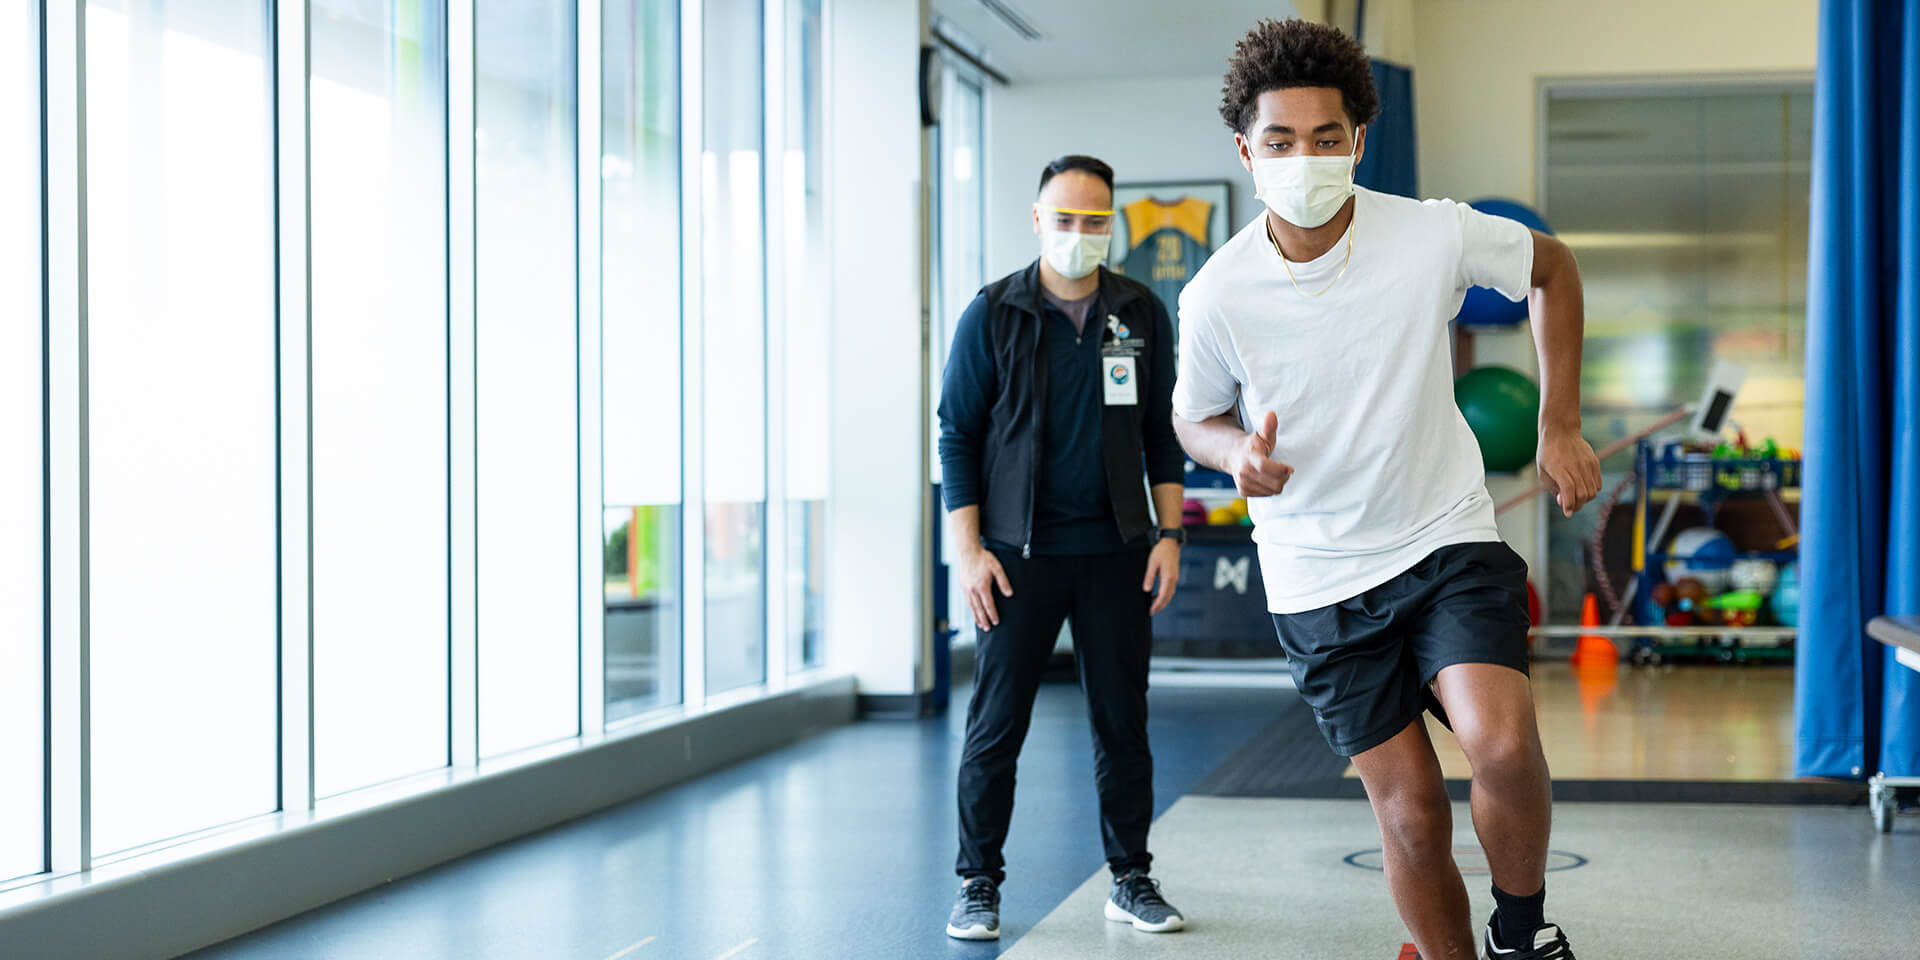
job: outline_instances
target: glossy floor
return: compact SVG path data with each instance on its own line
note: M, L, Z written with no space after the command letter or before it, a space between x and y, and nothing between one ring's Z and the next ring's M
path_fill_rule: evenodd
M1578 671L1563 663L1535 664L1532 675L1538 717L1549 762L1556 778L1586 780L1774 781L1792 779L1793 672L1790 666L1762 665L1623 667ZM1472 770L1453 737L1429 717L1429 727L1446 777L1468 779Z
M1074 686L1044 686L1020 769L1018 803L1010 844L1000 943L951 942L941 931L954 892L954 783L964 718L964 694L949 715L919 722L861 722L660 793L386 886L195 955L218 960L551 958L555 960L897 960L1009 956L1053 960L1108 956L1393 958L1402 939L1379 874L1342 862L1380 844L1365 801L1184 797L1294 702L1291 690L1156 687L1152 695L1156 774L1155 873L1195 924L1187 934L1154 938L1099 919L1104 886L1085 709ZM1893 836L1875 836L1862 809L1561 804L1554 847L1587 861L1553 880L1552 902L1592 957L1891 957L1885 946L1920 941L1920 817L1904 818ZM1779 668L1623 671L1599 694L1560 667L1538 671L1542 718L1559 775L1778 776L1783 763L1792 676ZM1462 831L1463 860L1472 861L1472 836Z
M996 956L1103 865L1085 707L1077 687L1048 683L1042 690L1019 771L1017 809L1007 850L1006 939L997 944L963 944L944 937L944 922L955 892L955 781L964 722L964 695L947 716L919 722L876 721L854 724L646 798L377 889L194 955L216 960L522 960L602 960L645 941L621 960L754 960L822 958L845 960ZM1156 750L1156 811L1163 811L1261 727L1290 690L1168 689L1153 690L1151 732Z

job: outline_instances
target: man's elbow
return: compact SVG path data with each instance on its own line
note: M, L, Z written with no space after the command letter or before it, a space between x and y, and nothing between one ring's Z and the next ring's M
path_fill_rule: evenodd
M1183 457L1190 454L1194 445L1194 439L1198 434L1200 425L1181 416L1174 412L1170 417L1173 438Z
M1579 275L1577 261L1570 247L1556 237L1534 230L1534 256L1531 286L1544 289L1563 284L1578 284Z
M972 464L979 459L981 445L977 437L958 431L943 431L936 443L937 452L943 463L962 464Z

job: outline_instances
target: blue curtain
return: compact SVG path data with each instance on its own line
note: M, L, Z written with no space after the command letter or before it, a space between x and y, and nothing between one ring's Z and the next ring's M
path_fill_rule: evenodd
M1382 104L1379 115L1367 130L1365 152L1354 176L1357 184L1377 191L1417 198L1417 144L1415 126L1413 92L1413 75L1411 69L1375 59L1371 62L1373 78Z
M1895 663L1891 650L1864 636L1864 623L1876 614L1920 614L1920 0L1822 0L1820 16L1814 127L1806 370L1806 464L1803 508L1802 593L1796 698L1796 771L1803 776L1856 777L1880 770L1892 775L1920 776L1920 674Z

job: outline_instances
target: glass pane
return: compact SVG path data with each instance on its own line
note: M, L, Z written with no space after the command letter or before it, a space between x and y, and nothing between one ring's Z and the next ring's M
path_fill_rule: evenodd
M707 579L706 666L709 695L763 682L765 674L765 615L763 570L765 506L763 501L708 502L706 514L706 575Z
M611 722L681 700L682 653L678 597L680 586L681 507L677 505L644 505L625 508L608 508L605 512L605 657L606 721Z
M579 733L578 385L577 375L574 4L549 0L481 0L476 9L477 326L479 731L481 754L491 755Z
M703 437L706 510L706 692L717 693L765 680L765 576L766 378L761 147L763 134L762 15L758 4L712 0L705 6L703 84L705 115L702 158L704 352Z
M271 811L277 806L277 558L273 166L266 6L222 0L175 0L166 4L89 0L86 19L91 705L93 850L104 854Z
M44 556L41 261L39 71L37 4L29 3L0 16L0 63L10 64L0 74L0 129L22 132L0 147L0 225L0 313L0 881L44 869L43 589Z
M605 582L606 719L610 721L681 701L681 421L681 173L678 0L609 0L603 12L602 424L606 545Z
M937 280L933 370L944 371L949 346L960 315L984 284L984 203L981 146L983 139L983 89L977 82L948 69L939 139L938 178L939 194ZM947 623L963 631L973 621L962 591L949 589ZM929 404L930 429L936 437L940 428L938 410L940 378L937 372L930 387L933 402ZM929 445L930 468L937 483L942 477L937 445ZM942 563L951 564L954 548L950 537L941 537Z
M1708 93L1602 98L1555 98L1550 102L1547 177L1550 222L1578 253L1587 290L1587 350L1582 393L1589 422L1622 435L1699 396L1715 359L1729 359L1747 368L1749 377L1732 414L1755 441L1769 434L1782 446L1800 447L1805 305L1811 92L1803 90L1768 93Z
M787 577L789 622L788 627L788 670L800 670L824 664L826 565L826 500L822 497L815 499L794 499L789 501L787 519L788 562Z
M938 338L943 353L938 359L944 364L944 351L960 313L984 284L984 203L981 152L983 112L983 91L979 84L950 72L945 88L945 103L942 116L940 162L940 229L941 287L939 295L942 336Z
M933 370L944 371L947 351L960 314L984 284L984 200L980 148L982 141L982 87L949 67L944 88L942 123L937 129L937 255L935 272ZM937 437L939 376L935 374L929 427ZM941 468L937 449L929 450L932 475L939 483ZM964 609L964 600L956 597L957 608Z
M785 397L781 407L786 435L787 555L785 559L787 669L800 669L821 664L824 622L825 562L824 521L828 485L827 450L828 345L830 338L826 307L828 269L825 234L821 50L822 0L789 0L786 18L786 83L785 128L779 169L784 206L779 246L784 256Z
M1597 444L1641 430L1667 412L1697 400L1716 360L1730 360L1746 368L1748 377L1730 414L1756 446L1769 436L1781 447L1799 448L1802 441L1812 93L1806 85L1769 90L1713 90L1676 85L1671 92L1626 96L1554 96L1549 100L1546 176L1549 221L1579 257L1586 294L1587 327L1581 396L1587 435ZM1597 515L1588 510L1570 519L1550 514L1551 555L1583 560L1553 564L1549 619L1571 623L1592 577L1584 560ZM1632 468L1632 448L1605 463L1609 489Z
M437 0L313 0L311 9L312 393L316 789L329 795L441 766L448 761L448 438L444 6Z

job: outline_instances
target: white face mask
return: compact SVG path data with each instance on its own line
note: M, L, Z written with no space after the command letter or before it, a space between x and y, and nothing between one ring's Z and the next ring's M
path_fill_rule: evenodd
M1289 223L1302 228L1315 228L1327 223L1353 193L1354 157L1350 154L1331 156L1297 156L1253 159L1252 169L1257 195L1274 213Z
M1088 234L1059 230L1044 226L1041 229L1042 253L1047 262L1060 274L1070 279L1079 279L1093 272L1107 256L1111 238L1111 234Z

